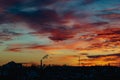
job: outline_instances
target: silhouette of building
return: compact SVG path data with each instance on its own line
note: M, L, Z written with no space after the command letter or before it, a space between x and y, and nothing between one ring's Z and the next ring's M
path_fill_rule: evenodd
M8 63L4 65L3 64L3 68L7 69L12 68L21 68L22 66L22 64L20 63L16 63L13 61L12 61Z

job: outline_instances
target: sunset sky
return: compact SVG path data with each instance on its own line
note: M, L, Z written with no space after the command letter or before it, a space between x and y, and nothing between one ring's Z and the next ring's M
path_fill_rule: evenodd
M29 63L34 63L39 64L40 59L45 55L49 55L47 59L44 59L44 63L49 64L56 64L61 65L65 64L70 65L77 66L79 57L80 55L80 61L81 65L85 65L89 66L94 65L107 65L109 62L112 65L120 66L120 0L0 0L0 65L6 64L6 63L10 61L14 61L20 63L24 62Z

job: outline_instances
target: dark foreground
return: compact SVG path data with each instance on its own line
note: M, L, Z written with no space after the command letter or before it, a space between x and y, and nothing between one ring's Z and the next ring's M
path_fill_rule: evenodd
M63 66L53 66L41 67L41 68L33 66L29 67L24 67L15 63L11 63L6 65L5 65L1 67L0 68L0 80L120 80L120 68L118 67L102 66L86 67L79 67Z

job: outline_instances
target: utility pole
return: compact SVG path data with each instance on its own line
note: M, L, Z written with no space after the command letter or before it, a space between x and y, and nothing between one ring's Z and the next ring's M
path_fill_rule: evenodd
M79 58L78 60L78 64L80 67L80 55L77 57Z

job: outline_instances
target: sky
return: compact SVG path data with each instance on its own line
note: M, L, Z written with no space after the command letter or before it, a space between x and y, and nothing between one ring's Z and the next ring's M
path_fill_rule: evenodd
M106 65L110 64L116 66L120 66L120 0L0 0L0 65L6 64L6 63L10 61L14 61L18 63L34 63L39 64L39 63L43 56L48 55L49 55L48 58L43 60L44 65L45 64L52 64L63 65L65 64L74 66L78 66L79 61L79 55L80 57L80 65L88 66L99 65Z

